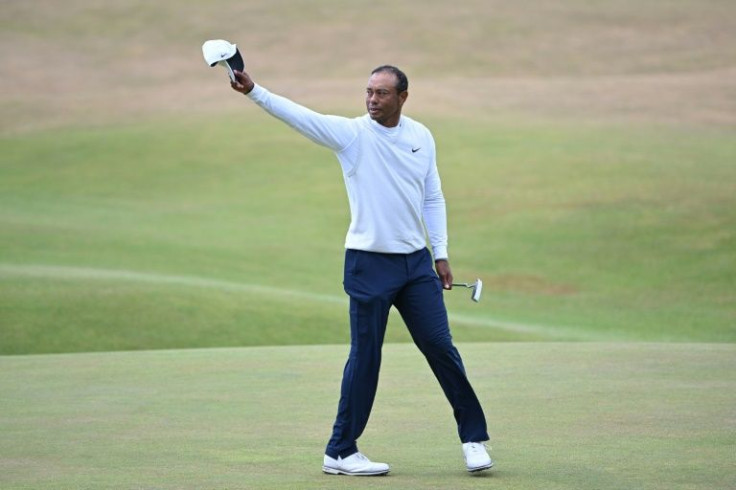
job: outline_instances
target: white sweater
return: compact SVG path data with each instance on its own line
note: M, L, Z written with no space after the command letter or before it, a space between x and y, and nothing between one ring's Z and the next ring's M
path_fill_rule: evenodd
M447 232L445 203L436 164L435 143L430 131L420 123L402 115L398 127L387 128L370 119L368 115L352 118L320 114L256 85L248 95L255 103L311 140L334 151L341 165L351 212L351 221L345 243L345 248L385 253L412 253L426 246L428 236L435 260L447 258Z

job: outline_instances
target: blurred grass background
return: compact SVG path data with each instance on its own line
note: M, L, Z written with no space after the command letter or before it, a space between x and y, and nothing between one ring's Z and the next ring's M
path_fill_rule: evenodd
M392 475L370 485L397 488L658 488L734 488L734 343L736 333L736 2L725 0L402 1L367 0L179 1L6 0L0 3L0 396L0 486L7 488L343 488L356 482L322 476L318 466L334 410L348 338L346 299L341 287L343 242L349 218L340 170L333 155L296 134L229 89L224 71L206 67L199 48L205 39L224 38L237 43L258 83L319 111L350 116L363 114L363 87L373 66L392 62L409 74L410 96L404 112L428 125L435 135L450 220L450 250L455 277L462 281L483 278L483 302L472 304L467 290L446 293L452 328L474 386L488 413L496 468L477 479L465 475L449 408L397 317L391 317L376 407L361 446L392 463Z
M63 5L44 1L2 3L0 83L0 354L105 350L346 342L346 302L341 289L343 241L349 218L340 171L334 156L288 129L230 90L223 72L205 65L199 47L206 38L225 38L238 44L255 79L266 87L319 110L353 116L363 113L362 89L372 66L393 62L408 71L411 95L404 112L426 123L435 135L450 220L450 250L455 277L462 280L484 279L484 301L472 305L465 290L446 294L457 341L533 340L602 340L732 342L736 339L736 66L736 34L728 25L736 7L727 1L581 2L384 2L107 2L103 4L74 0ZM408 342L403 326L393 317L387 340Z

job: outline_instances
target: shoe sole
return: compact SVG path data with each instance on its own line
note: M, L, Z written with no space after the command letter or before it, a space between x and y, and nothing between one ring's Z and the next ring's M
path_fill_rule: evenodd
M323 466L322 469L324 473L329 474L336 475L359 476L380 476L388 474L390 470L381 471L375 472L349 472L325 466Z
M490 469L494 466L492 461L490 464L478 467L472 468L467 468L467 472L474 473Z

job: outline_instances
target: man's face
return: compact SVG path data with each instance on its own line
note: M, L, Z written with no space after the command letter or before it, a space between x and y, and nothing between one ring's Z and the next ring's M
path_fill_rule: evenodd
M390 72L379 72L371 75L366 90L366 108L371 118L380 124L390 128L398 125L401 113L401 109L409 93L407 92L398 93L396 88L397 82L396 76Z

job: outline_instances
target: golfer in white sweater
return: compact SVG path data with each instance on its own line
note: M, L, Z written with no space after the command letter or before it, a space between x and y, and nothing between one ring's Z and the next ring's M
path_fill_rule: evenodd
M366 426L374 400L379 376L382 346L390 308L394 305L400 313L414 341L426 358L453 409L468 471L473 472L491 468L492 462L483 443L489 439L483 410L467 378L461 358L452 342L442 290L451 289L453 279L448 260L446 210L437 167L434 138L425 126L401 114L402 107L408 96L408 82L404 72L393 66L386 65L373 69L366 88L366 115L354 118L320 114L256 85L247 73L236 71L232 88L246 95L266 111L313 141L334 151L341 165L351 212L351 221L345 242L344 288L350 299L351 349L344 371L336 421L324 455L323 470L327 474L381 475L389 472L389 464L372 462L358 450L357 441ZM432 248L432 255L426 247L427 237Z

